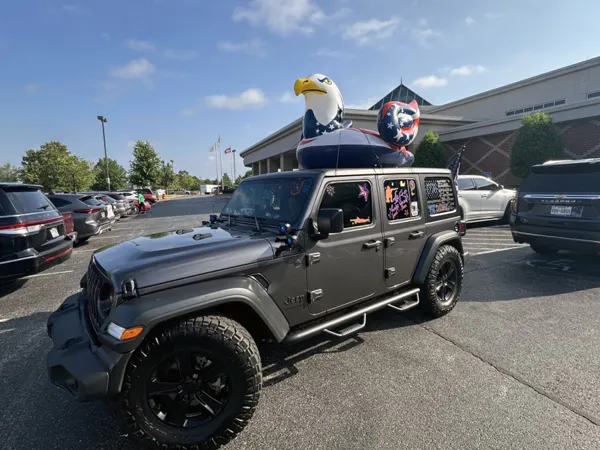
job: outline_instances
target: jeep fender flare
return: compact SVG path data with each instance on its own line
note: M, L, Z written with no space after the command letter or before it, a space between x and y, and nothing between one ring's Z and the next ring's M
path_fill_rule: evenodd
M281 342L288 333L290 327L287 320L275 302L261 285L252 278L244 276L215 279L150 293L140 298L119 305L111 314L109 320L125 328L137 326L144 326L144 332L132 342L132 346L127 345L123 350L128 351L135 349L144 338L155 328L166 321L191 314L200 313L204 310L225 304L239 302L250 306L267 326L277 341ZM109 343L113 348L116 344L116 340Z
M425 244L413 276L413 283L417 285L422 285L425 281L428 272L436 253L442 245L451 243L457 247L464 261L464 253L460 234L454 231L444 231L432 235L428 238Z

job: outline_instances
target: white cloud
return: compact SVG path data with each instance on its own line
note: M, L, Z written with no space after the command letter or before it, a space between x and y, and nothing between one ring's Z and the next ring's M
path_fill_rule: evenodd
M128 79L147 80L155 73L156 67L151 62L144 58L133 60L123 66L114 68L110 72L110 76L117 78Z
M297 103L302 101L302 99L300 96L296 96L287 90L286 92L279 97L278 100L281 103L289 104L293 103Z
M25 93L29 95L33 95L37 93L39 89L39 87L35 84L27 84L29 85L25 85L24 88Z
M497 19L503 17L503 15L502 13L488 12L484 15L485 18L490 20Z
M191 117L195 115L196 114L196 110L193 108L187 108L181 111L181 115L184 117Z
M127 47L135 51L141 52L154 50L155 46L152 42L134 39L131 39L127 41Z
M167 49L164 53L165 57L170 59L182 61L187 61L195 59L197 56L197 52L190 50L183 50Z
M323 48L316 51L315 55L328 58L342 58L350 56L350 55L337 50L332 50L327 48Z
M371 97L360 103L356 104L346 104L343 106L347 109L358 109L367 110L377 102L381 99L377 97Z
M422 27L423 27L427 26L427 22L428 23L426 18L420 18L417 20L417 24Z
M430 28L426 28L424 29L419 29L412 35L413 39L417 41L420 46L427 48L432 46L430 39L438 37L442 34L437 31Z
M484 73L486 69L483 66L479 65L472 66L468 65L448 69L449 74L455 76L467 76Z
M417 79L412 83L415 85L422 88L427 88L442 87L447 85L447 79L439 77L435 75L429 75Z
M468 15L465 19L465 24L468 26L473 25L471 24L475 23L475 19L473 17L469 16Z
M252 26L264 27L277 34L283 36L287 36L293 33L310 34L314 32L314 26L324 23L327 19L340 17L347 14L350 10L344 9L329 17L311 0L250 0L248 7L236 7L232 17L235 22L248 21Z
M249 41L245 42L236 43L225 41L218 42L217 46L219 50L227 52L242 52L250 54L261 55L265 54L264 53L265 42L260 39L256 38Z
M342 34L342 38L354 41L360 45L363 45L373 41L387 38L392 36L396 30L399 24L399 20L396 18L392 18L392 19L384 21L373 19L357 22L347 27Z
M238 110L253 107L262 107L266 102L266 98L263 92L259 89L251 88L238 95L229 96L225 95L216 95L205 97L205 103L209 108L227 109Z

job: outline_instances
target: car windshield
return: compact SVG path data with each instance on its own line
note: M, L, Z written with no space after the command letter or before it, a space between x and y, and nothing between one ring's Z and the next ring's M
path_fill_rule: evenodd
M300 176L291 178L287 177L252 180L246 180L237 188L231 198L222 211L221 215L227 215L255 218L279 224L283 222L296 223L305 208L307 200L313 189L313 177Z
M600 191L599 185L600 175L600 164L588 165L581 164L581 165L569 167L551 166L546 166L538 167L529 174L523 181L520 188L522 193L571 193L575 194L590 193L596 193Z
M46 211L54 209L48 199L40 190L36 189L21 187L6 187L4 190L5 195L12 204L17 214L26 214Z

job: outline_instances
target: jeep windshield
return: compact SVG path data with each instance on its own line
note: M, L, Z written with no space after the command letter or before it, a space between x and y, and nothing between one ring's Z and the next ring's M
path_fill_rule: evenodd
M297 222L302 214L313 188L313 177L307 176L300 176L296 177L266 178L254 180L249 179L241 183L221 212L221 217L242 218L260 221L269 224L278 225L283 222L293 224Z

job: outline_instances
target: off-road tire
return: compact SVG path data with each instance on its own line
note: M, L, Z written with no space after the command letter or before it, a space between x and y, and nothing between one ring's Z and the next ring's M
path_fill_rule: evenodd
M122 390L117 400L118 410L130 437L137 444L146 449L175 450L204 450L217 448L235 438L245 427L253 415L258 403L262 386L262 371L260 355L255 342L247 330L240 324L228 318L214 315L189 318L149 336L132 356L127 368ZM221 362L229 367L232 390L227 405L221 414L213 419L217 425L216 431L202 441L201 434L206 434L203 427L186 430L169 426L160 421L150 409L145 397L145 385L157 362L171 351L181 346L193 347L201 351L209 351L217 358L221 355Z
M549 255L558 253L558 249L555 249L547 247L530 244L531 249L535 252L539 254L545 254Z
M419 306L423 313L431 317L436 318L446 315L454 308L460 297L462 289L462 285L464 274L464 265L459 251L454 247L450 245L443 245L437 251L431 265L424 284L421 288L420 301ZM440 300L436 290L438 275L442 267L448 262L454 265L456 272L456 290L450 302L446 304Z

